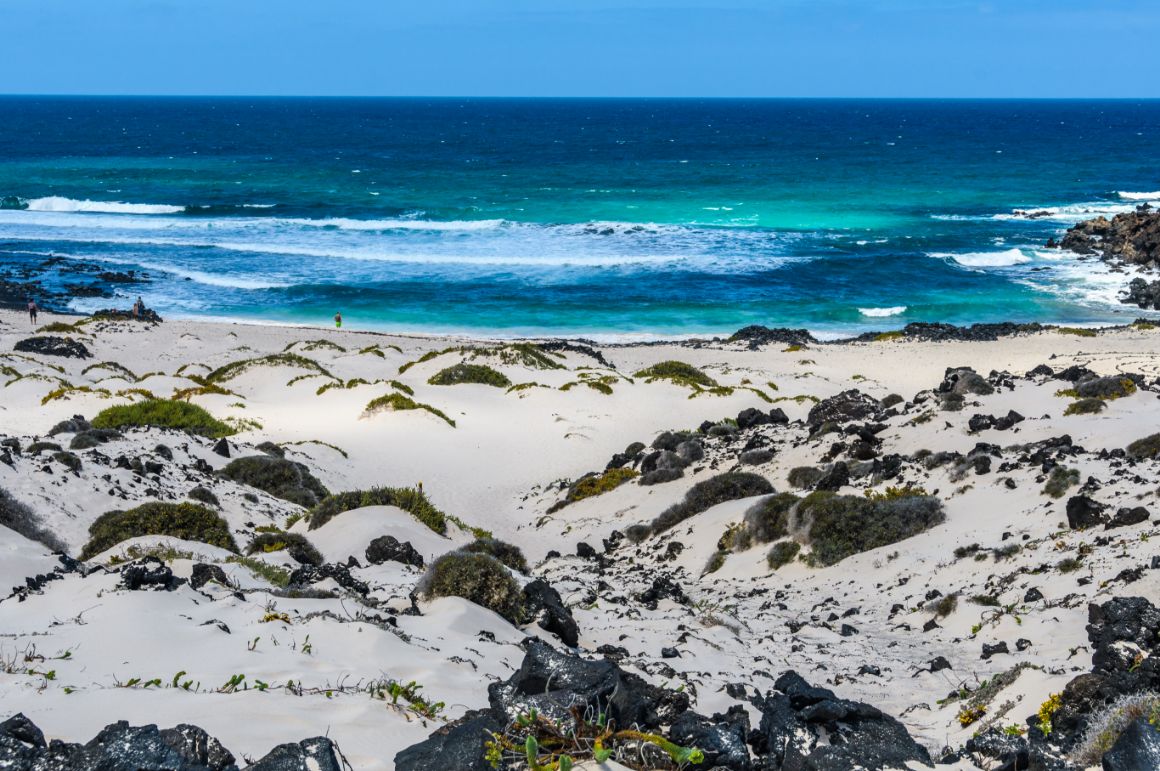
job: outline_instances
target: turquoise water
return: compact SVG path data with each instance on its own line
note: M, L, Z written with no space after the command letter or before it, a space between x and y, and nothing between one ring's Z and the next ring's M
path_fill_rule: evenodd
M351 328L604 336L727 333L749 323L809 328L825 335L892 327L911 321L987 321L1116 322L1142 315L1116 300L1126 280L1098 262L1044 249L1042 243L1079 219L1160 200L1160 102L1099 102L776 100L126 99L0 97L0 198L12 197L0 216L0 260L39 266L48 254L150 273L151 283L124 288L124 306L138 293L161 314L325 324L338 310ZM76 311L109 305L105 298L77 298ZM1048 210L1040 219L1019 216L1020 209Z

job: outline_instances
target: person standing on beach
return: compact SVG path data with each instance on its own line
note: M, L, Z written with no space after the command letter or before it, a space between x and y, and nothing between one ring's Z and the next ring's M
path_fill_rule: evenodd
M31 324L35 326L37 322L38 308L37 304L34 298L30 298L28 302L28 310L30 317Z
M341 312L337 312L334 317L336 328L342 328L342 319Z
M132 308L133 316L136 319L140 318L144 310L144 304L142 298L139 296L134 304Z

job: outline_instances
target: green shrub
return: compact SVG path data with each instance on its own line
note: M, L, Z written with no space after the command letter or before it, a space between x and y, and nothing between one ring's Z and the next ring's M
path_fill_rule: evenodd
M1131 457L1136 459L1153 458L1160 456L1160 433L1156 433L1130 443L1126 449L1127 454Z
M630 468L611 468L600 474L592 474L575 481L569 488L564 500L551 507L551 511L557 510L565 505L609 492L639 475L637 471Z
M308 508L316 505L329 494L328 490L314 477L306 466L286 459L268 455L257 455L234 459L218 473L233 481L263 490L273 496Z
M220 502L215 494L207 488L199 485L191 489L185 496L191 499L207 505L211 505L215 507L220 507Z
M507 389L512 384L508 377L496 370L486 365L465 363L466 362L450 366L433 375L427 382L432 385L446 386L462 384L480 384Z
M0 487L0 525L8 528L30 540L40 543L52 551L65 552L67 547L57 536L43 526L42 522L28 506L12 497L6 489Z
M31 444L25 449L25 453L29 455L36 455L44 451L58 452L63 449L60 445L54 442L46 441L38 441Z
M802 499L791 493L779 493L760 501L747 511L745 517L746 525L753 539L760 543L767 543L775 541L786 536L788 532L789 517L792 507Z
M1079 484L1079 473L1077 469L1070 469L1060 466L1056 466L1052 471L1043 489L1043 493L1054 498L1059 498L1063 496L1070 487Z
M455 421L438 409L428 404L417 402L406 395L396 392L375 398L368 403L364 411L365 415L372 415L383 410L398 411L404 411L422 409L442 419L452 427L456 427Z
M957 547L955 548L953 554L956 559L961 559L979 553L982 549L981 545L977 543L971 543L973 544Z
M252 557L240 556L232 556L226 559L227 563L240 565L259 577L278 587L286 587L289 583L291 573L281 566L274 565Z
M768 564L771 569L776 570L794 560L800 552L801 547L798 542L791 540L777 542L770 550L767 557Z
M507 569L495 558L487 554L458 551L443 555L432 563L419 585L420 593L427 598L457 596L493 611L513 624L519 624L524 614L522 591Z
M347 511L370 506L394 506L405 510L436 533L443 535L447 530L447 516L430 502L422 491L414 488L375 487L368 490L342 492L329 495L309 512L309 530L317 529L337 515Z
M251 541L246 550L247 555L274 553L280 551L286 551L293 559L301 564L320 565L324 563L324 558L302 534L279 532L261 532Z
M685 520L721 503L732 500L773 493L772 485L763 477L749 472L727 472L695 484L687 493L683 501L668 508L652 521L651 532L655 534L665 531Z
M1064 416L1097 414L1106 408L1106 402L1098 398L1083 398L1077 400L1069 405L1064 412Z
M507 567L518 572L527 574L529 569L526 559L520 548L512 544L493 538L480 538L464 547L463 551L490 555Z
M707 563L703 571L704 575L714 573L724 566L728 551L718 550L713 553Z
M75 454L71 452L62 450L54 453L52 457L71 471L78 474L82 467L82 463L79 457Z
M798 504L797 516L808 525L811 553L809 557L811 564L825 566L832 565L852 555L900 541L918 534L944 521L945 515L940 500L927 496L912 496L883 500L876 500L864 497L827 495L820 497L816 492Z
M1057 564L1057 567L1061 573L1068 573L1078 571L1082 566L1082 560L1076 557L1066 557Z
M228 424L216 419L201 407L187 402L150 399L138 403L109 407L99 413L92 421L92 427L102 429L122 429L128 427L158 427L182 430L186 432L211 438L220 438L237 433Z
M806 489L810 488L824 476L825 472L820 469L813 467L803 466L793 468L789 473L787 479L788 483L793 487L799 489Z
M126 511L111 511L98 517L89 528L90 539L81 552L81 559L86 560L130 538L148 535L165 535L185 540L196 541L223 548L236 553L238 549L227 523L222 518L206 507L190 503L166 503L153 501Z
M678 385L694 387L714 387L718 385L716 381L698 368L680 361L669 360L660 362L635 373L633 377L644 378L648 382L660 379L668 380Z
M1068 334L1081 337L1090 338L1097 336L1097 332L1094 330L1086 328L1068 327L1059 327L1056 331L1060 334Z

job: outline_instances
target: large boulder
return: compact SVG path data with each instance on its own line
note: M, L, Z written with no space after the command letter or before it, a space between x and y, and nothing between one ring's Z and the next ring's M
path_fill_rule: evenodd
M1084 495L1070 497L1067 503L1066 510L1069 527L1073 529L1084 529L1105 524L1106 520L1104 513L1106 506Z
M638 726L645 730L653 730L668 724L689 707L688 694L651 686L638 676L624 671L611 661L586 659L557 651L544 642L533 639L526 644L526 655L519 669L506 681L490 685L488 690L492 716L505 725L533 709L551 720L569 720L572 707L591 707L605 712L610 720L620 727Z
M23 339L17 342L14 347L15 351L23 353L33 353L43 355L70 358L78 358L82 359L91 358L92 355L84 344L79 341L63 337L49 335Z
M831 690L812 686L794 671L787 671L775 683L775 691L753 703L763 714L759 728L750 738L754 749L766 762L765 767L840 771L853 768L876 769L906 768L916 764L931 767L929 752L914 740L900 722L870 705L838 698Z
M315 737L295 743L288 743L277 746L261 759L246 767L245 771L346 771L350 766L342 761L336 745L329 739L324 737Z
M855 389L851 389L821 401L812 407L808 414L806 423L812 430L826 423L844 423L856 420L864 420L879 411L880 403L874 398Z
M492 734L503 728L487 711L469 714L456 723L445 726L436 731L426 740L402 750L394 758L395 771L441 771L453 769L457 771L491 771L492 765L485 759L487 742L491 740Z
M414 548L410 542L401 542L393 536L385 535L376 538L369 543L365 551L365 556L368 563L377 565L392 561L420 568L424 567L424 560L421 554Z
M1102 771L1139 771L1143 769L1160 769L1160 732L1144 717L1140 717L1131 723L1108 752L1102 758Z
M556 635L562 642L571 647L578 646L579 629L569 609L565 606L559 593L543 579L536 579L525 586L523 590L526 616L534 620L542 629Z

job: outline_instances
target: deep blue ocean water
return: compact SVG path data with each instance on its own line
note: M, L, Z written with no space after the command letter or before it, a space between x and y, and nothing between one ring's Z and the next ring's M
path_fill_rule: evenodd
M1127 278L1096 261L1042 248L1045 241L1080 219L1160 200L1160 102L1040 101L337 99L2 98L0 102L0 198L15 197L23 209L0 210L0 261L42 261L49 254L149 272L152 282L124 289L125 307L137 293L164 315L241 318L324 324L339 310L351 328L631 336L727 333L747 324L804 327L826 334L896 327L910 321L1122 322L1142 315L1116 299ZM74 299L77 311L108 306L108 298ZM1018 211L1048 212L1032 220Z

